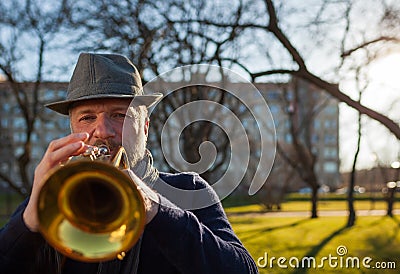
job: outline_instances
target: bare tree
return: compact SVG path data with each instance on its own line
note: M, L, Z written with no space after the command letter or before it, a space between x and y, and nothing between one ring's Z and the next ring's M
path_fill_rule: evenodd
M179 45L175 40L177 33L165 19L162 14L174 6L178 5L180 1L167 1L163 2L151 0L141 0L137 1L131 0L91 0L87 1L78 1L73 11L74 15L70 23L73 28L75 28L78 35L74 41L74 47L76 51L86 50L91 51L109 51L123 54L130 58L134 64L138 67L140 73L144 79L148 81L153 77L158 75L170 65L175 56L179 55L183 50L183 45Z
M230 45L232 41L236 41L239 45L240 37L238 34L242 34L251 31L253 35L263 31L266 33L271 34L274 39L279 42L281 51L283 49L288 57L293 62L288 61L289 65L280 67L272 62L264 64L267 68L269 66L273 68L256 72L251 72L255 70L247 62L243 62L244 58L228 56L220 60L224 61L234 63L247 72L253 81L266 76L281 74L290 75L301 78L317 86L329 94L333 97L355 109L362 115L365 115L381 123L399 139L400 137L400 128L397 122L385 115L365 106L358 100L354 100L341 89L335 82L331 82L311 72L308 67L301 51L286 34L284 29L279 22L284 16L277 13L276 7L281 8L286 4L270 0L264 0L266 14L264 14L265 20L262 20L262 9L257 1L250 1L245 3L253 2L255 6L259 7L261 11L255 12L250 21L246 16L249 6L240 1L236 7L235 14L241 18L233 20L221 21L216 20L210 17L176 20L175 24L186 24L195 23L205 25L219 29L226 29L235 30L236 35L223 42L225 46ZM353 7L356 5L355 1L344 1L336 3L332 3L328 1L321 1L320 9L317 12L313 23L307 26L311 31L312 28L321 29L322 22L328 20L322 16L325 12L333 8L331 5L337 5L340 11L340 5L344 6L343 13L345 22L343 31L345 34L341 44L340 53L337 57L348 60L350 56L358 55L361 50L369 51L373 50L373 46L385 44L389 46L398 43L399 39L396 35L397 22L399 18L396 7L388 5L383 1L381 3L385 10L381 20L383 28L390 29L391 31L377 32L374 36L368 35L363 35L363 41L356 43L348 41L350 28L353 27L349 17ZM358 67L367 66L373 59L379 56L369 54L369 58L363 63L359 64ZM351 194L353 193L349 193L349 209L354 212ZM270 52L266 51L265 54L267 60L272 60ZM266 46L261 42L260 49L260 54ZM320 32L318 39L323 39L324 34ZM309 162L312 167L312 157L306 157L306 159L311 159ZM302 173L307 173L307 168L303 167ZM309 176L304 177L312 178L312 172L308 172ZM199 34L200 37L205 37L205 34ZM352 213L348 224L352 223L351 219ZM339 71L334 73L339 76ZM358 156L355 155L355 162ZM243 37L252 37L248 36L243 35ZM314 190L318 184L315 184Z
M289 124L288 133L291 139L284 144L282 140L278 140L277 149L279 154L311 189L311 201L312 205L311 210L311 218L317 218L318 214L317 210L318 192L320 185L316 169L316 165L318 160L317 152L313 138L315 129L313 127L315 118L318 114L326 105L328 100L322 96L315 96L313 91L301 92L300 85L301 81L294 79L293 90L289 91L284 88L282 104L283 112L287 115Z
M278 151L278 154L275 159L273 168L265 183L257 195L260 201L264 206L268 210L273 210L275 206L276 210L282 210L281 205L284 201L286 195L290 189L291 185L297 181L299 177L296 173L295 169L291 168L287 163L287 161L280 156L281 151Z
M219 30L209 33L211 27L186 23L180 20L186 17L190 20L205 16L213 7L205 1L197 1L189 3L177 0L164 2L149 0L134 1L98 0L79 3L79 9L70 23L82 31L82 35L76 41L84 41L78 45L78 49L86 48L98 51L102 50L123 53L130 57L137 66L144 78L145 83L165 70L188 64L197 64L203 62L220 64L222 49L225 42L234 39L236 35L235 29L229 29ZM244 115L240 108L240 103L227 93L215 88L210 88L204 80L204 86L185 86L177 87L176 91L165 97L161 103L157 105L157 115L151 118L152 126L149 143L161 166L169 167L161 160L162 152L156 151L161 141L161 134L164 123L170 114L186 103L202 100L209 100L227 106L239 116ZM218 157L211 167L202 175L207 179L216 178L226 167L226 163L230 156L230 145L223 131L210 122L202 121L192 124L184 129L180 140L181 150L183 155L189 163L195 163L200 160L199 149L200 144L206 141L210 141L217 147ZM205 77L206 72L198 72L195 77ZM221 16L227 16L223 11L221 6ZM166 87L174 83L165 83ZM241 15L237 15L237 21Z
M278 67L257 72L253 72L251 66L247 65L240 61L240 58L230 57L222 58L221 60L234 63L246 71L253 80L266 76L281 74L292 75L303 79L317 86L335 98L360 112L381 123L386 127L399 139L400 137L400 127L396 122L384 115L359 103L342 91L336 83L332 83L313 73L309 70L304 58L298 48L292 42L281 27L279 23L279 19L273 0L263 0L266 8L265 20L257 20L255 16L251 17L253 21L267 21L267 23L255 23L244 16L247 6L239 4L235 12L238 16L243 15L242 17L234 21L222 22L213 20L212 18L201 18L185 20L179 20L175 23L196 23L210 26L221 29L233 29L237 33L241 33L246 31L263 31L272 35L280 45L293 62L288 66ZM373 44L387 41L392 42L397 42L398 38L394 36L389 37L385 36L379 36L375 38L367 41L349 50L344 50L340 56L343 56L351 54L359 49L367 46ZM262 9L257 1L255 4L259 9L256 15L261 16ZM238 37L236 35L224 42L225 46ZM321 6L326 8L328 1L322 1ZM388 13L393 17L393 12L389 12L392 9L388 8ZM316 22L318 23L323 19L319 18Z
M7 4L3 2L0 5L0 31L4 34L3 38L0 42L1 55L0 62L0 70L5 76L5 80L8 84L8 91L16 103L17 112L21 113L25 124L23 135L23 140L22 153L17 155L16 166L18 167L19 179L10 176L4 172L0 172L0 178L6 182L10 187L23 196L28 195L31 185L31 174L28 169L31 159L32 149L31 142L31 138L35 128L35 123L37 119L41 105L39 94L40 86L43 79L44 63L45 52L49 47L57 32L61 30L66 17L68 13L67 1L63 1L50 11L44 11L42 7L35 2L27 0L22 3L16 1L12 1ZM29 57L24 55L29 55L36 63L30 69L33 76L28 81L34 85L24 84L23 74L24 67L21 67L21 61ZM31 42L30 45L35 48L26 48L27 38Z
M354 225L356 220L356 214L354 206L354 189L356 182L356 167L359 153L361 148L362 128L361 113L358 113L358 117L357 121L358 125L357 134L357 138L356 151L354 155L354 159L353 161L352 168L350 176L350 180L348 190L348 204L349 214L347 223L347 227L350 227ZM361 88L360 86L359 88L359 100L357 101L361 102L363 91L365 87ZM361 82L357 81L358 85ZM359 80L358 78L357 76L357 80Z
M271 70L255 73L250 73L253 79L266 75L278 73L285 73L297 76L317 86L342 102L343 102L356 109L361 113L366 115L378 121L384 125L400 140L400 128L397 123L384 115L364 106L358 102L352 99L341 91L338 86L322 79L309 71L303 58L300 53L287 37L279 26L276 11L272 0L265 0L269 16L269 21L268 26L264 28L273 34L278 39L294 60L298 67L296 70L285 69ZM373 43L384 40L385 38L381 37L369 42ZM364 43L365 45L369 43Z

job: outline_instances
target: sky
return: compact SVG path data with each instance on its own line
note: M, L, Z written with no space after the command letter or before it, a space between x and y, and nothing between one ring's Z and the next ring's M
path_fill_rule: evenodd
M400 68L400 51L384 57L373 63L368 72L370 79L370 84L368 88L362 95L362 103L366 106L383 113L387 113L390 118L399 124L400 120L400 79L398 75ZM385 127L370 119L364 118L363 121L364 126L358 165L358 169L365 168L369 168L378 164L389 166L394 161L399 160L400 154L400 143ZM343 104L340 105L340 144L341 166L342 170L349 170L351 167L356 146L356 135L357 125L356 123L358 115L354 110ZM342 85L356 99L355 91L351 92L353 83L347 82Z
M369 87L363 94L362 103L371 108L389 115L393 119L398 122L400 117L400 81L398 75L400 68L400 53L395 52L380 59L371 66L368 74L371 81ZM400 151L399 141L392 136L384 127L368 119L364 119L364 136L362 141L360 159L357 168L368 168L378 162L388 165L398 159ZM357 112L344 104L340 104L340 147L341 169L348 170L351 166L356 144ZM337 62L329 52L328 47L314 47L310 49L306 47L308 42L313 37L299 31L289 38L298 46L303 55L309 60L309 68L319 76L324 74L323 69ZM70 78L75 61L77 56L64 49L61 54L58 50L47 56L51 70L46 72L46 79L66 81ZM253 66L251 71L255 72L265 69L264 62L257 66L257 61L262 60L259 56L267 54L263 52L257 52L255 47L250 47L257 42L250 43L246 40L242 46L247 45L251 52L255 53L249 61ZM358 99L354 87L354 83L348 80L340 83L342 89L354 99ZM25 67L34 67L36 59L27 57L28 63L21 64L21 71L28 74L29 70ZM287 17L282 20L300 20L296 22L291 22L292 26L301 23L301 16L291 18ZM365 21L360 20L360 27L365 28ZM273 47L272 50L281 51L280 47ZM365 9L372 13L366 4ZM277 52L272 51L268 54L273 55ZM304 39L303 46L299 46ZM257 36L257 40L263 39ZM29 41L29 45L35 41ZM308 4L313 3L307 0ZM363 5L365 3L358 1Z

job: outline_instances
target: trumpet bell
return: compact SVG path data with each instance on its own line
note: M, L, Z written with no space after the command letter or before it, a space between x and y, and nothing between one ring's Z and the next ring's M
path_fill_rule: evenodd
M143 196L132 182L129 176L107 162L99 161L81 160L71 162L59 168L49 176L39 195L38 212L41 233L48 243L65 256L84 262L99 262L123 257L125 252L129 250L138 240L143 232L145 220L145 212Z

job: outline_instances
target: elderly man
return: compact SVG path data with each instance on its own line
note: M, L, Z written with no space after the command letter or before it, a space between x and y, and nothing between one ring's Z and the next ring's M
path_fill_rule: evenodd
M219 202L215 202L204 208L190 209L179 207L179 203L169 201L162 193L154 191L158 185L165 184L181 189L190 190L206 189L212 199L217 200L216 196L209 185L197 175L193 173L170 174L159 172L153 167L151 154L146 148L149 125L147 109L161 98L161 94L144 95L138 69L125 57L120 55L81 53L69 84L66 100L49 104L47 107L61 114L69 115L72 134L51 142L41 161L35 169L33 186L30 198L21 204L11 218L7 225L0 230L0 272L5 274L20 273L64 273L94 273L218 273L257 273L257 269L253 260L234 233ZM128 172L144 193L146 217L144 231L142 237L121 261L116 259L103 262L84 262L62 255L49 245L39 231L40 226L38 216L38 198L50 170L74 156L79 155L92 146L108 145L112 156L122 144L122 140L125 134L130 137L125 144L131 168Z

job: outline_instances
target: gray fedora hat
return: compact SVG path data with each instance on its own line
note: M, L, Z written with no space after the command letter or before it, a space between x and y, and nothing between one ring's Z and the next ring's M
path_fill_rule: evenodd
M138 71L128 58L124 56L115 54L105 54L81 53L68 86L66 100L50 103L45 106L61 114L68 115L70 106L72 103L84 100L107 98L120 98L135 99L134 103L138 105L143 105L150 107L162 98L162 93L157 93L144 95L141 79Z

